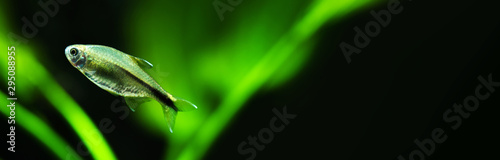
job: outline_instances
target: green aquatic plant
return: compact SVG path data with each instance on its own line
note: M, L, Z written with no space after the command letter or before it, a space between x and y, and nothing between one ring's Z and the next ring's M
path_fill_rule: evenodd
M150 2L134 5L124 16L127 21L128 44L134 54L149 61L155 66L150 73L165 89L196 104L200 108L193 112L179 113L173 135L166 126L162 113L157 111L157 103L146 103L141 112L136 116L146 131L164 136L169 146L165 153L165 159L199 159L203 157L220 134L235 115L258 90L276 88L288 81L306 64L317 40L315 33L326 23L340 18L362 7L375 2L368 0L340 0L336 1L320 0L299 2L259 0L255 1L244 1L231 11L225 12L222 22L211 4L204 1L181 2L177 1L162 1ZM115 153L89 117L65 90L57 82L44 65L34 58L36 54L42 54L29 45L17 46L24 52L16 57L18 82L21 86L17 92L21 97L31 97L33 91L41 92L53 108L61 114L86 146L94 159L116 159ZM18 119L25 121L38 121L34 123L19 123L24 128L56 155L59 159L69 154L65 147L69 144L63 140L57 130L36 114L36 108L19 106L19 112L28 115ZM9 27L6 22L4 10L0 10L0 34L7 35ZM6 58L3 54L0 69L7 70ZM8 47L9 43L6 38L0 38L0 46ZM4 93L0 98L6 98ZM3 116L7 114L2 110ZM30 102L29 98L24 101Z
M52 77L45 67L35 60L31 50L25 46L16 47L17 52L16 56L16 84L23 87L16 87L16 95L21 96L20 101L29 101L28 99L24 99L24 97L30 97L31 93L25 91L30 88L41 92L42 94L50 103L67 121L72 127L87 147L95 159L115 159L114 154L99 130L96 126L82 109L56 81ZM43 121L33 123L30 121L18 123L27 128L34 128L33 130L27 130L33 134L44 134L51 135L52 131L46 127L40 127L37 123L44 124ZM48 136L46 137L38 137L42 142L51 141L54 136ZM7 61L2 61L0 64L5 72L7 69ZM50 148L53 150L61 151L61 148ZM58 152L57 155L62 154L67 154L67 152L61 153ZM28 118L23 115L18 117Z
M231 12L226 12L224 22L219 22L215 15L206 14L210 10L195 3L185 6L173 5L177 2L161 1L139 5L135 12L131 12L136 25L131 27L133 42L141 53L156 53L142 56L148 56L152 59L166 60L151 63L162 63L169 75L164 86L184 97L191 100L200 107L199 113L180 114L176 130L182 133L169 135L169 149L166 153L166 159L200 159L237 112L256 91L267 85L273 87L278 86L300 70L301 66L305 63L314 44L314 33L329 20L337 19L358 8L368 4L373 1L354 1L350 0L332 1L318 0L309 2L305 9L303 3L291 3L283 1L262 1L244 2ZM214 103L204 98L203 93L212 88L219 96L219 103ZM149 122L144 124L158 124L146 127L156 129L162 122L161 116L157 115L153 123ZM222 23L228 28L208 30L202 27L210 27L213 23ZM142 115L150 117L142 120L153 120L150 115L155 111L151 111ZM254 8L244 6L257 4L254 3L263 4ZM181 12L186 9L193 12ZM196 43L196 47L189 46Z

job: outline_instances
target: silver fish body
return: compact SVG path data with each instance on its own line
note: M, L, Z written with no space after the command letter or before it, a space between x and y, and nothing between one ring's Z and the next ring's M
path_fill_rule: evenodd
M159 102L162 106L169 129L172 132L177 111L185 111L198 108L195 105L185 100L173 96L162 88L150 75L146 73L143 69L153 68L152 64L143 59L129 55L110 47L99 45L81 45L77 44L66 47L65 52L68 61L91 81L101 88L115 95L123 96L128 106L133 111L142 103L153 99Z

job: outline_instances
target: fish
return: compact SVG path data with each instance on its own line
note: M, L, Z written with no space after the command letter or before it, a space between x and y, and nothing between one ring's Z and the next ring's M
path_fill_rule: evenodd
M65 49L65 54L69 62L86 77L97 86L114 95L124 97L126 104L134 113L138 106L145 102L156 100L162 107L169 131L173 134L173 129L178 111L189 111L197 109L197 106L186 100L174 96L161 87L145 70L150 69L154 66L151 63L143 59L125 53L114 48L102 45L82 44L69 45Z

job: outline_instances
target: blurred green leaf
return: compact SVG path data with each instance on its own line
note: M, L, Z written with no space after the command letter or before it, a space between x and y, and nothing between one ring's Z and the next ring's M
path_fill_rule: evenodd
M190 2L167 1L143 2L132 7L125 16L131 50L130 54L149 60L156 66L148 72L168 91L174 95L190 101L200 108L196 111L179 113L173 135L168 132L160 105L154 102L148 103L135 113L141 116L136 116L143 127L152 133L159 134L166 137L170 146L164 158L173 159L199 159L203 157L216 138L224 129L241 107L260 89L264 87L270 89L278 87L290 80L307 63L316 41L315 32L328 21L337 19L363 6L376 2L368 0L340 0L336 1L326 0L304 1L266 1L262 0L246 1L235 7L233 11L224 13L224 21L220 20L210 1L188 1ZM30 47L18 47L23 53L18 56L18 76L24 88L19 89L19 94L26 97L29 102L33 90L39 91L68 122L87 147L95 159L115 159L114 154L102 135L83 110L72 98L52 77L42 64L36 60L34 54L42 54L31 51ZM58 139L57 135L42 120L38 123L24 124L32 132L42 132L49 135L50 139ZM61 146L66 142L62 141L57 144L47 145L59 158L63 155ZM7 39L0 38L0 46L7 46ZM1 67L6 71L6 60L2 57ZM6 25L0 25L0 31L6 35ZM36 137L46 144L45 137ZM38 119L34 114L30 120ZM0 22L5 22L1 14Z
M189 100L198 105L200 109L194 112L180 113L173 134L166 134L165 125L162 115L158 113L159 105L153 103L142 115L145 122L145 127L153 131L159 131L168 136L170 148L167 152L167 159L198 159L202 157L213 142L237 112L254 93L266 84L270 87L278 87L289 79L300 70L307 60L314 45L314 33L327 21L341 17L348 13L373 1L365 0L348 0L332 1L322 0L298 2L256 0L258 1L245 1L234 7L233 12L224 12L224 21L221 22L212 6L206 6L206 1L192 1L180 4L176 1L159 1L140 4L131 13L132 19L130 27L134 48L146 57L157 61L152 63L160 64L165 72L169 73L161 85L169 92Z
M34 96L32 93L23 93L23 88L37 88L54 107L68 122L87 147L95 159L116 159L111 149L97 127L93 123L91 120L81 108L68 94L52 77L47 71L44 66L39 63L35 58L34 53L30 48L25 45L16 46L16 56L16 84L19 86L18 82L22 82L22 86L15 89L21 89L20 91L23 96L19 99L28 98ZM30 113L21 107L19 112L27 114L18 118L28 121L21 124L43 142L46 143L52 140L56 140L53 145L46 145L59 156L65 156L68 152L64 147L69 145L63 145L63 141L56 137L54 132L42 121L33 122L38 119L36 116L30 116ZM0 63L2 70L7 73L7 54L2 54L2 60ZM0 38L0 45L6 48L10 46L6 39ZM7 36L5 25L0 25L0 33ZM3 12L0 12L0 22L5 21ZM1 74L3 78L7 80L7 74ZM45 135L49 137L38 136L40 135Z
M39 140L60 159L64 159L69 156L76 159L82 159L67 142L60 138L61 136L55 132L51 127L47 125L45 121L41 119L34 114L29 111L19 103L15 103L15 114L16 126L17 128L20 126L24 128L36 138ZM7 117L11 116L8 109L2 109L1 112ZM0 92L0 99L7 99L7 96ZM19 132L20 129L16 129L16 132Z

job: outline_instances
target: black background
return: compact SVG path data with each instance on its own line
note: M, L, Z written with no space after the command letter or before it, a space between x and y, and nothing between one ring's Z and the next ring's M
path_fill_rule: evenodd
M274 90L261 90L254 95L237 114L228 127L215 142L204 158L209 159L246 159L250 155L239 155L237 146L251 135L256 136L260 129L269 126L269 121L274 115L271 108L281 110L286 104L288 113L297 115L283 131L275 134L273 140L257 153L256 159L395 159L400 154L407 160L410 152L417 148L413 141L429 138L433 128L443 128L448 138L444 143L436 145L435 153L425 159L495 159L499 148L498 113L500 93L495 92L486 100L481 102L478 110L471 113L471 118L465 119L458 130L450 130L450 124L443 122L443 113L455 103L461 103L465 97L472 95L479 82L476 77L492 74L494 81L500 81L498 58L500 35L498 8L493 1L402 1L403 10L400 14L392 16L391 23L381 31L361 53L352 56L352 63L348 64L338 46L342 41L353 45L354 27L364 28L367 22L374 20L368 11L386 9L386 3L364 9L322 27L316 35L319 40L307 65L292 79L283 86ZM33 39L39 47L52 55L37 58L61 62L61 65L47 65L56 79L75 99L82 106L110 105L117 98L96 87L87 87L93 85L72 68L68 67L65 57L60 55L68 44L81 43L106 44L110 46L124 46L123 50L128 50L124 44L129 43L120 28L122 19L117 19L133 2L104 1L96 5L92 3L72 1L38 33L37 37ZM166 144L160 137L152 136L141 130L131 119L119 120L118 115L105 107L90 107L84 109L96 124L104 117L112 117L118 131L104 135L119 159L158 159L163 157ZM54 159L54 155L23 129L18 128L16 138L16 159ZM62 134L74 149L80 140L59 113L53 110L45 99L40 96L35 107L44 107L46 119ZM10 4L11 20L20 23L16 28L22 27L19 17L32 14L38 10L36 2L30 6L16 0ZM93 17L95 26L88 28L72 24L85 17ZM130 140L130 136L136 137L141 140Z

